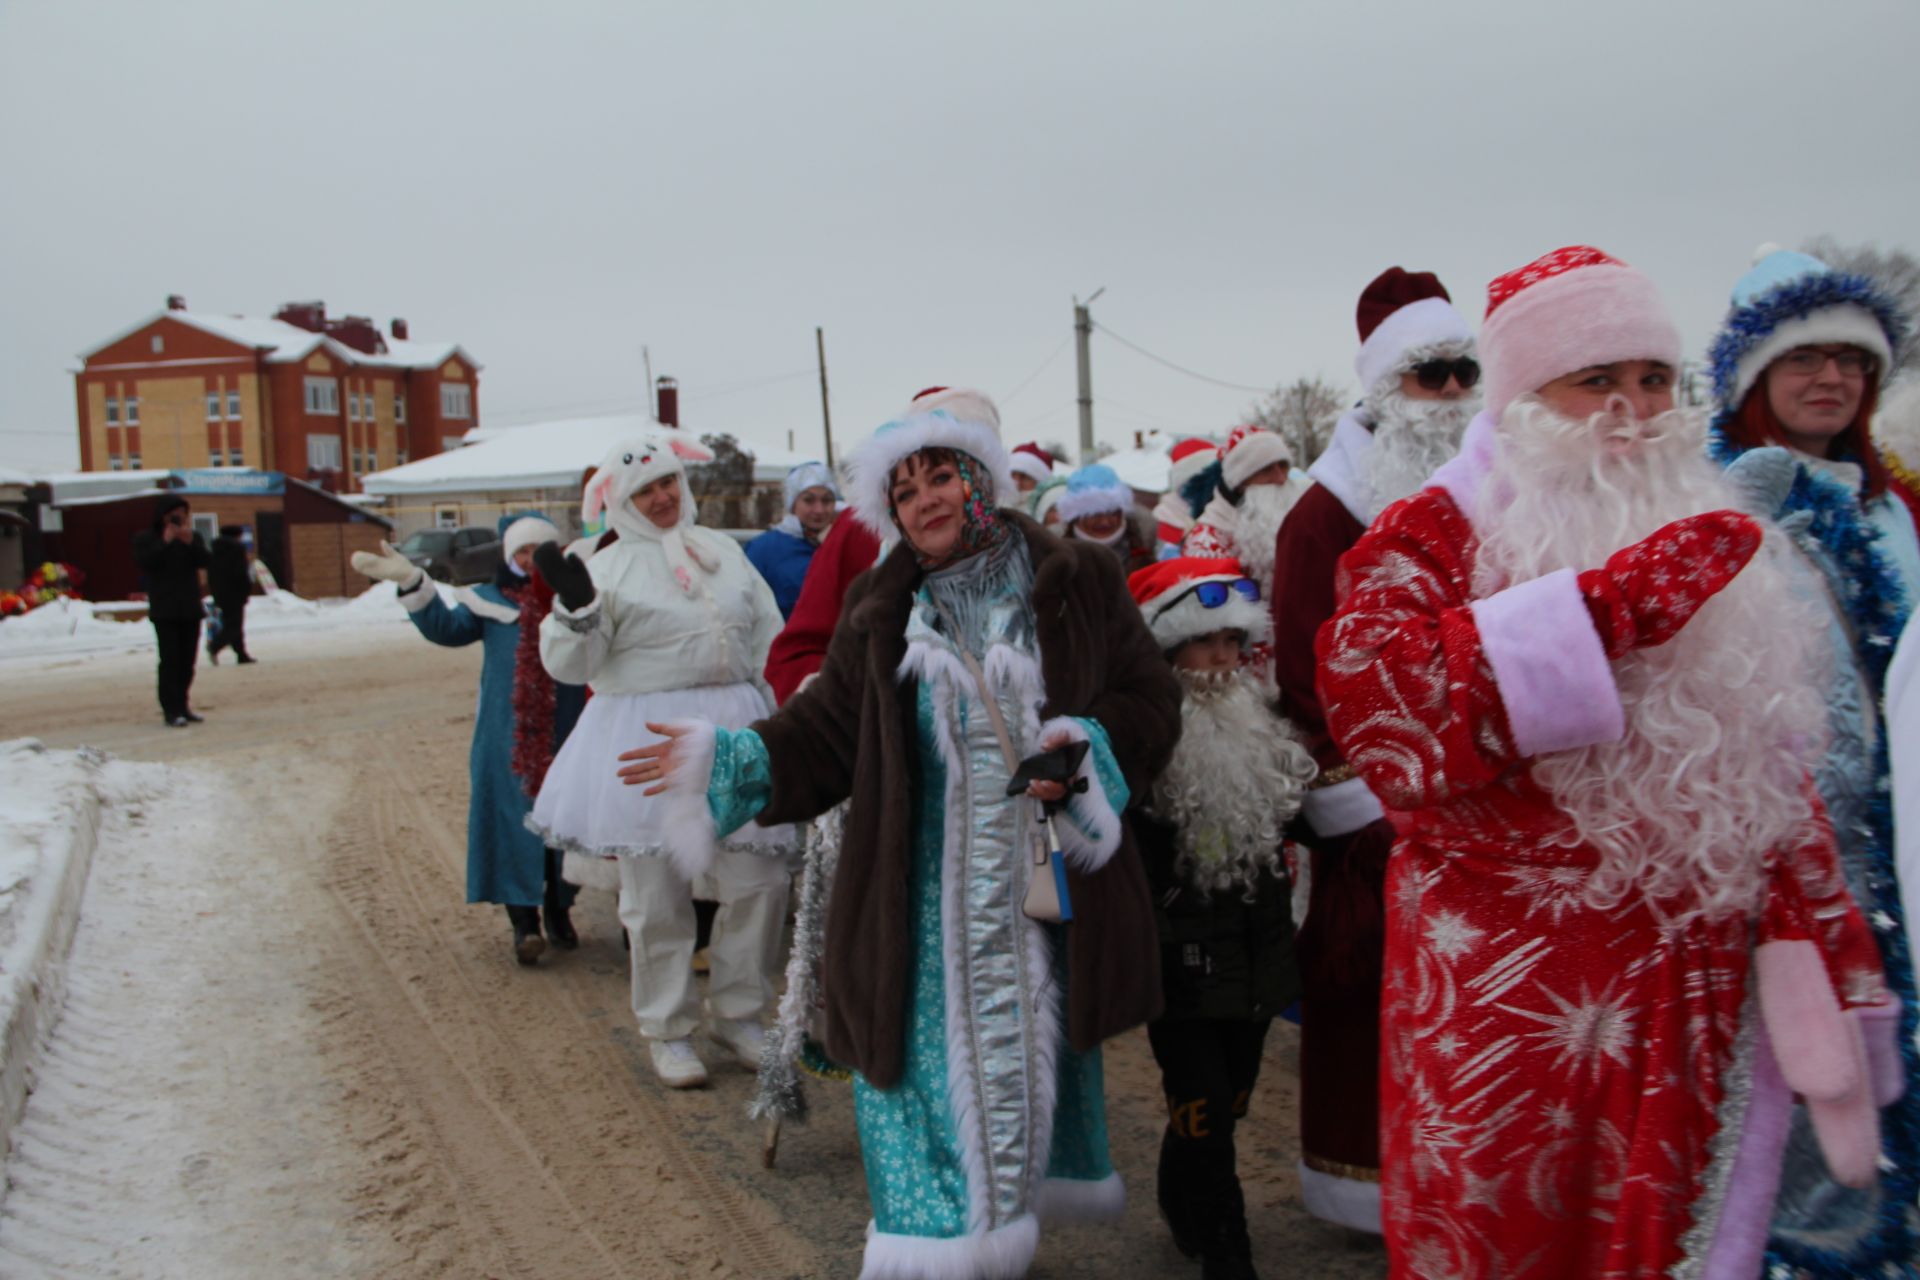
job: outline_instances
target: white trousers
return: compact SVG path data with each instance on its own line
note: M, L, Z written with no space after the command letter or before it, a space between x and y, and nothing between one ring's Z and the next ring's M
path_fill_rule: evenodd
M619 857L620 883L618 914L631 939L631 1003L641 1036L650 1039L676 1039L692 1035L701 1019L691 965L697 933L692 888L666 857ZM772 1002L790 885L788 859L725 850L718 852L710 872L700 879L701 895L720 902L709 945L708 1009L715 1019L736 1020L760 1017Z

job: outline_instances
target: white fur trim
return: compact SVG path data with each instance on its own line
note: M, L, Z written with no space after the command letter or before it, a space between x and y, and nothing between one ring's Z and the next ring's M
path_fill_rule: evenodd
M1374 436L1368 426L1365 408L1356 407L1348 410L1337 422L1327 448L1308 470L1310 478L1328 489L1354 519L1364 526L1371 523L1374 497L1364 461L1375 446Z
M1329 786L1309 790L1303 795L1301 812L1317 834L1324 838L1333 838L1359 830L1384 816L1384 809L1364 778L1357 776Z
M471 587L458 587L453 593L457 602L476 615L499 623L508 624L516 623L520 617L517 607L488 600Z
M1524 757L1619 740L1626 732L1625 713L1612 668L1572 569L1562 569L1505 589L1471 603L1470 610L1509 721L1514 747Z
M604 594L597 592L594 598L578 610L570 610L556 597L551 604L550 616L570 631L581 634L596 629L599 624Z
M1408 304L1393 312L1374 329L1356 355L1355 366L1361 388L1370 389L1384 378L1399 372L1402 359L1408 351L1441 343L1472 343L1472 334L1464 318L1446 299L1430 296Z
M1016 451L1011 454L1010 469L1015 475L1024 475L1041 484L1053 477L1053 471L1043 460L1029 452Z
M1044 1180L1038 1194L1036 1210L1042 1223L1101 1221L1119 1218L1124 1212L1126 1200L1124 1183L1117 1171L1100 1180L1071 1179L1051 1177Z
M502 539L504 557L510 560L519 548L529 545L537 546L549 542L558 542L561 536L557 528L549 521L541 516L529 515L513 521L508 527Z
M1070 522L1102 512L1126 513L1134 505L1132 491L1124 486L1093 488L1074 490L1070 485L1058 500L1056 508L1063 522Z
M1842 303L1783 321L1758 345L1748 352L1737 364L1732 408L1739 405L1767 367L1775 360L1798 346L1843 343L1871 351L1879 361L1879 376L1883 378L1891 367L1892 354L1883 329L1870 311L1854 303Z
M1075 776L1088 782L1086 791L1072 795L1063 814L1054 821L1064 858L1079 871L1086 873L1101 870L1118 850L1121 840L1121 819L1103 787L1090 751ZM1043 743L1057 734L1064 734L1068 741L1088 741L1086 729L1072 717L1057 717L1040 725L1039 740Z
M1679 368L1683 344L1664 302L1651 279L1629 266L1593 265L1567 271L1527 287L1504 302L1483 325L1479 345L1486 367L1486 410L1497 421L1512 400L1562 376L1590 366L1636 359L1660 360Z
M715 856L716 832L706 793L712 779L717 739L714 725L704 720L671 721L668 726L690 730L679 742L674 769L666 776L667 791L658 798L671 812L668 855L679 873L690 882L711 869Z
M993 425L978 420L963 420L941 413L922 413L885 426L854 451L846 464L848 496L858 519L883 542L896 536L887 497L892 471L901 460L926 448L945 447L967 453L987 469L993 485L996 505L1017 492L1013 484L1010 458Z
M410 586L397 588L397 600L409 614L417 613L428 607L429 603L438 597L436 584L429 580L424 572L419 572Z
M1278 435L1270 431L1259 430L1247 433L1237 446L1225 453L1222 463L1222 479L1230 488L1241 489L1250 477L1272 464L1290 460L1287 444Z
M1039 1242L1039 1221L1031 1214L1025 1214L997 1229L954 1237L929 1237L877 1232L870 1222L860 1278L864 1280L1017 1280L1027 1274Z
M1302 1206L1315 1217L1360 1231L1382 1234L1380 1184L1330 1175L1310 1168L1303 1162L1298 1167L1301 1186Z
M1155 612L1151 601L1146 608L1151 633L1163 652L1171 651L1188 641L1226 629L1238 629L1247 633L1248 644L1259 644L1270 637L1271 616L1264 603L1248 601L1237 592L1230 592L1228 600L1216 608L1206 608L1191 591L1192 582L1181 586L1188 594L1163 611ZM1205 578L1197 581L1222 581L1226 579Z

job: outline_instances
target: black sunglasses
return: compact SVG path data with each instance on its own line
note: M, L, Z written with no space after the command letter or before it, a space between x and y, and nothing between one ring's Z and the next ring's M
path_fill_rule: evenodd
M1439 391L1445 387L1450 377L1463 389L1470 389L1477 384L1481 373L1480 365L1472 358L1463 357L1453 360L1429 360L1415 365L1412 370L1420 386L1428 391Z

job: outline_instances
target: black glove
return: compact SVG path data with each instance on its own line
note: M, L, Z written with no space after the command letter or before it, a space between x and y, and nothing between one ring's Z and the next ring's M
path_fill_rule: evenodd
M563 554L557 543L549 542L540 545L533 551L536 566L567 610L577 612L595 600L596 591L590 575L577 555Z

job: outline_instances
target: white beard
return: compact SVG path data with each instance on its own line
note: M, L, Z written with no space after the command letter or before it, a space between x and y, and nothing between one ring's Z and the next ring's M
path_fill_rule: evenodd
M1270 594L1279 527L1299 498L1299 489L1293 485L1263 485L1248 486L1242 493L1241 501L1235 511L1233 534L1236 557L1247 572L1261 587L1264 596Z
M1395 380L1372 391L1366 405L1373 418L1373 446L1365 455L1362 469L1372 497L1371 515L1376 518L1386 507L1419 491L1437 469L1456 455L1466 428L1482 406L1478 395L1451 402L1409 399L1400 389Z
M1289 723L1273 710L1256 679L1244 668L1222 677L1175 670L1183 690L1181 734L1168 766L1155 783L1150 808L1155 815L1178 828L1176 872L1203 894L1232 890L1250 894L1264 871L1279 874L1282 829L1298 811L1306 788L1319 771Z
M1753 912L1763 897L1770 857L1784 856L1806 839L1813 812L1804 789L1826 737L1827 623L1816 606L1818 588L1783 536L1769 525L1762 551L1668 643L1630 652L1611 665L1628 724L1622 740L1537 756L1531 774L1568 815L1578 838L1601 855L1584 895L1601 910L1638 896L1666 916L1724 918ZM1564 568L1586 571L1677 518L1745 505L1705 452L1703 417L1678 409L1645 421L1604 413L1585 421L1567 419L1526 395L1509 407L1498 425L1497 458L1478 499L1488 513L1475 568L1475 597Z

